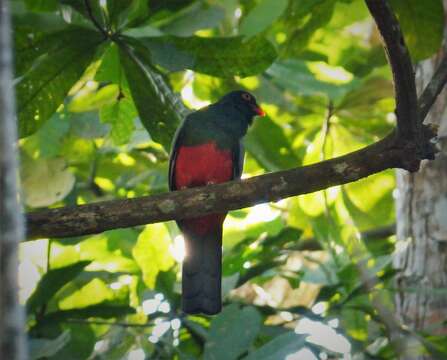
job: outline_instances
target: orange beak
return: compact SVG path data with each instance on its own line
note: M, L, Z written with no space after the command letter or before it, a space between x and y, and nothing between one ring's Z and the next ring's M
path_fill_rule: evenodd
M254 110L257 114L257 115L262 117L266 115L265 111L260 107L258 106L257 105L254 109Z

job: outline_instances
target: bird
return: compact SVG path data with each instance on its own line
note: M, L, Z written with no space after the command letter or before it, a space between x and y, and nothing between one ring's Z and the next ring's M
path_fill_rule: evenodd
M171 148L169 167L169 189L172 191L224 182L240 178L243 170L244 154L243 139L255 116L265 116L264 112L251 93L241 90L235 90L225 95L216 102L187 115L176 131ZM222 230L226 213L221 213L176 221L184 237L185 255L182 266L182 311L187 314L197 314L214 315L221 312Z

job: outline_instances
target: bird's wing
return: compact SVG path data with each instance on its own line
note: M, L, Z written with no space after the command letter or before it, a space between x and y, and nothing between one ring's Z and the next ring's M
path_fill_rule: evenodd
M175 183L174 175L175 173L175 165L179 146L181 142L184 122L187 120L187 116L183 122L178 128L174 136L172 144L171 149L169 160L169 174L168 172L169 190L171 191L176 190Z
M245 153L244 146L242 142L242 140L240 140L237 145L233 148L233 180L236 179L240 179L240 178L242 174L244 162L244 157Z

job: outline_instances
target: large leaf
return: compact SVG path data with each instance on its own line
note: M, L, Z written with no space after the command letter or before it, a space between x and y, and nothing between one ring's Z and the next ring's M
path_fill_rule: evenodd
M40 159L45 158L53 158L57 156L62 148L63 142L70 128L70 123L66 115L56 112L36 133L22 140L23 148L29 157L34 157L38 156Z
M105 14L102 8L100 0L58 0L62 4L68 5L70 6L85 17L85 19L91 22L91 16L100 24L102 28L105 28L106 20ZM123 2L128 0L122 0Z
M61 289L64 285L72 280L81 273L84 268L92 262L90 261L80 261L80 262L67 266L56 269L50 270L43 275L32 295L30 297L27 302L27 311L31 313L36 311L36 309L45 304L55 295L57 291Z
M271 76L273 82L293 92L302 96L325 95L331 99L337 99L344 95L350 88L350 84L335 84L328 81L319 80L315 74L311 72L308 66L305 62L298 60L288 60L284 61L276 62L268 69L267 74Z
M120 52L120 60L123 67L129 85L133 100L138 111L140 119L154 141L161 143L167 149L169 150L173 135L178 124L185 114L185 109L178 97L174 94L165 80L152 66L148 58L147 50L137 41L133 41L132 47L126 44L121 43Z
M222 312L212 320L205 347L204 355L204 359L209 360L231 360L236 359L248 349L259 332L261 324L261 318L258 312L252 307L239 308L235 303L224 308Z
M167 270L175 263L169 251L170 240L170 236L164 224L159 223L159 224L148 225L138 238L138 240L133 250L133 255L142 271L145 284L150 288L154 287L158 272Z
M223 7L218 5L210 4L208 2L185 0L166 1L162 0L159 5L156 1L151 1L149 6L151 10L155 8L167 10L173 10L192 2L191 5L176 13L174 13L166 19L161 20L160 28L164 33L181 36L188 36L192 35L197 31L203 29L215 28L221 23L224 18L225 14Z
M285 359L289 355L294 353L303 348L305 344L305 340L307 335L298 335L293 332L289 332L275 338L271 341L256 350L243 359L246 360L268 360Z
M67 107L70 112L75 112L79 113L97 110L101 108L114 103L116 99L120 96L120 89L118 85L114 84L107 84L107 85L97 88L90 89L82 88L73 98Z
M57 0L25 0L26 7L31 11L41 12L45 12L54 11L57 9Z
M20 79L16 87L20 137L29 135L36 131L46 120L50 118L62 102L70 89L80 77L92 60L97 47L101 41L101 35L97 32L81 28L72 27L60 33L60 40L57 34L50 35L48 41L58 41L57 46L52 47L45 53L33 65ZM40 39L45 44L45 37ZM21 57L20 50L16 56ZM31 51L26 49L22 51Z
M137 115L136 110L131 98L124 96L119 98L112 104L101 108L100 113L100 117L102 122L111 124L112 127L111 134L112 139L116 145L120 145L128 143L134 129L134 120Z
M63 158L31 159L25 158L21 165L21 178L25 196L24 201L28 206L35 207L41 207L48 206L65 198L72 189L75 182L75 178L72 172L68 169L67 164Z
M152 61L171 71L177 71L188 69L214 76L227 78L236 75L243 77L254 75L261 73L269 67L276 58L276 52L272 44L264 38L260 36L253 37L248 39L243 37L215 38L204 38L196 36L188 37L163 36L159 37L145 38L141 39L145 46L150 50Z
M295 0L290 2L285 21L288 35L283 47L281 54L285 58L289 58L297 55L302 56L309 42L317 30L320 29L329 22L332 16L334 9L335 0Z
M103 318L113 318L120 317L126 315L135 313L135 309L129 306L116 304L112 302L106 301L95 305L91 305L83 308L78 308L66 310L62 310L49 313L45 315L40 322L40 326L43 324L54 322L61 322L67 319L84 319L92 317Z
M264 30L277 20L286 9L288 4L288 0L261 0L259 4L250 11L248 15L244 17L240 25L240 33L247 36L252 36Z
M114 306L127 306L129 301L129 289L127 286L123 286L116 288L111 287L110 284L94 273L86 272L65 286L57 295L57 308L61 311L75 311L78 309L85 309L92 306L96 306L100 304L104 304Z
M429 57L435 53L441 46L443 36L444 22L444 13L442 0L428 0L424 1L414 0L389 0L399 20L404 35L405 41L415 62Z

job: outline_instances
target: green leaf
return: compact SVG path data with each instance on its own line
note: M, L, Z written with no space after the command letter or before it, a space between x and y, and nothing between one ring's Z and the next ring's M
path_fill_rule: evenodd
M171 90L163 77L155 71L147 57L147 51L138 41L134 41L131 49L128 44L121 44L119 53L121 62L129 85L133 100L138 111L140 119L154 141L161 143L168 150L178 124L185 114L185 109L178 98Z
M164 33L181 36L188 36L193 35L197 30L206 29L217 27L221 23L225 16L224 9L218 5L211 5L205 2L195 2L190 6L182 11L173 14L171 18L168 18L168 22L161 25L160 28ZM167 5L163 4L163 6L170 7L174 7L179 5L183 5L182 2L187 3L192 1L175 0L173 5L169 2L163 1L163 3L167 3ZM150 6L152 10L154 7L151 2Z
M224 308L220 314L212 320L205 347L204 354L204 360L230 360L237 359L242 354L247 351L259 332L261 324L261 318L258 312L252 307L239 308L235 303Z
M65 98L70 89L79 79L92 60L97 47L101 40L101 36L96 31L73 27L60 33L64 41L60 40L57 47L52 48L40 58L38 62L21 77L16 86L18 115L19 121L19 131L21 137L29 135L36 131L44 122L50 118ZM53 41L57 35L53 34L48 41ZM45 42L45 37L40 40ZM21 56L19 51L17 56Z
M46 12L55 11L57 8L57 0L25 0L25 2L27 9L31 11L42 12Z
M110 131L109 126L100 122L99 116L97 111L88 111L90 112L74 113L70 113L69 118L71 126L71 135L76 136L75 141L82 141L82 139L95 139L103 137ZM66 157L69 154L65 154ZM69 144L66 145L70 146Z
M287 58L301 56L306 50L308 44L316 32L329 22L333 15L335 0L295 0L290 2L290 6L287 12L287 16L285 20L288 35L287 40L283 45L283 49L281 53L281 58Z
M70 123L68 120L67 114L56 112L36 133L22 140L23 148L29 157L34 158L38 157L41 158L53 158L57 156L62 148L63 142L70 128Z
M137 232L131 229L117 229L84 239L77 247L82 255L82 259L91 259L95 261L95 269L107 271L114 274L122 272L127 273L136 273L139 269L132 257L131 252L137 238Z
M101 304L103 304L115 306L128 305L129 299L129 288L126 286L122 286L115 289L111 288L109 283L89 272L81 275L62 289L57 295L57 308L62 311L68 311L75 310L80 308L83 309Z
M104 83L112 82L121 86L122 88L125 79L122 67L120 61L118 47L115 43L111 43L106 49L103 54L101 59L101 63L95 75L95 80L99 82L106 82Z
M277 235L271 236L266 237L261 243L264 248L268 249L272 247L279 248L283 247L287 243L294 243L298 242L303 232L303 230L292 227L287 226L282 229Z
M125 305L118 305L112 302L106 301L98 304L87 306L83 308L77 308L66 310L62 310L49 313L44 316L40 322L40 325L53 322L61 322L68 319L85 319L93 317L102 318L106 319L119 317L135 313L135 309L129 306Z
M144 231L139 236L136 244L133 250L133 256L143 272L143 278L146 285L150 288L154 288L156 279L159 272L168 270L174 263L174 261L169 251L169 246L171 243L170 236L164 224L158 223L159 224L147 225Z
M393 172L387 171L369 177L343 187L343 200L355 223L361 230L383 226L383 224L388 224L392 222L394 218L394 203L392 193L395 187L395 181Z
M65 330L64 332L54 339L50 339L32 338L29 339L29 352L31 359L36 360L43 358L50 357L54 355L59 351L69 342L71 337L70 330Z
M91 261L80 261L80 262L67 266L56 269L50 270L43 275L33 293L27 301L26 305L28 313L33 313L40 307L48 303L51 298L66 284L79 275L85 267L91 263Z
M288 4L288 0L261 0L259 4L252 9L247 16L243 18L239 28L241 35L252 36L261 32L268 28L272 24L277 20L286 9Z
M114 326L116 327L111 327L107 334L107 345L101 348L97 353L97 358L111 360L115 360L126 359L126 355L131 349L135 343L135 338L134 334L124 327L118 326Z
M27 205L33 207L41 207L48 206L65 198L72 189L75 182L75 178L72 172L68 169L66 161L62 158L33 159L25 158L21 165L21 175L22 186L24 190L24 200Z
M101 6L101 1L100 0L58 0L62 4L70 6L85 17L90 24L91 20L91 16L93 16L97 22L101 25L102 28L105 28L106 18L103 10ZM86 1L88 2L91 12L89 10L86 5ZM126 0L121 0L124 1Z
M285 359L289 355L294 353L304 347L307 335L298 335L292 332L288 332L275 338L271 341L264 345L248 355L249 356L242 358L245 360L268 360Z
M114 84L110 84L101 87L95 91L96 90L91 91L83 89L77 93L72 100L68 105L68 110L71 112L84 112L96 110L108 105L113 104L120 94L120 90L118 85Z
M277 55L275 50L272 44L262 36L256 36L248 39L243 37L213 38L205 38L196 36L188 37L162 36L164 37L142 38L141 40L150 51L152 61L171 71L177 71L188 69L213 76L227 78L235 75L245 77L261 73L267 69L275 59Z
M129 97L124 96L111 105L106 106L100 109L100 118L102 122L111 124L112 127L111 134L112 139L116 145L120 145L128 143L134 129L134 120L137 115L137 112L133 103Z
M250 131L247 135L244 142L246 149L250 154L262 167L268 171L276 171L291 168L298 166L301 162L294 153L290 143L282 128L269 118L266 118L255 121Z
M118 29L126 20L128 14L131 9L131 6L136 2L133 0L107 0L107 10L109 21L114 29Z
M349 84L336 84L329 82L318 80L315 74L311 72L305 62L298 60L287 60L276 62L267 70L267 74L271 76L273 82L302 96L325 95L331 99L337 99L344 95L349 89Z
M390 0L390 3L397 16L404 34L405 42L409 49L414 61L418 61L429 57L435 53L440 49L442 43L444 24L444 13L442 0L428 0L424 1L414 0Z
M360 86L347 93L343 98L337 107L337 111L351 111L358 110L358 112L352 115L356 117L361 116L361 112L365 112L369 110L381 100L387 98L392 98L394 95L394 91L392 81L381 77L370 77L363 82Z

